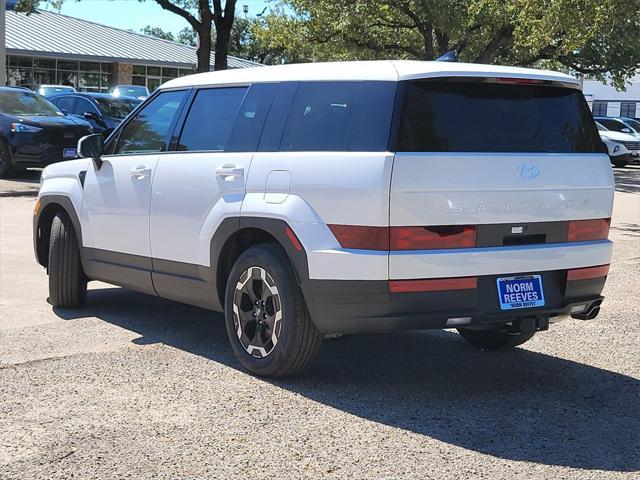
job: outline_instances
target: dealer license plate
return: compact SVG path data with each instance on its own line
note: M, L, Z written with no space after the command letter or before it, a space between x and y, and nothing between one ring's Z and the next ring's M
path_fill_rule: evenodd
M497 278L497 287L501 310L507 310L538 307L545 305L544 295L542 285L542 280L540 275L527 275L529 276L507 277Z
M77 148L64 148L63 151L63 159L73 159L78 158L77 152Z

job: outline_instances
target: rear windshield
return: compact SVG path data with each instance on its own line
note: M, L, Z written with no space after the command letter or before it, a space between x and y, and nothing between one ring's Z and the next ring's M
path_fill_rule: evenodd
M110 117L118 119L124 119L137 105L141 103L141 100L130 98L116 98L96 97L95 99L100 105L105 114Z
M476 81L437 81L423 80L407 82L406 90L397 139L397 151L443 152L531 152L574 153L601 152L601 142L590 111L580 90L555 86L487 83Z

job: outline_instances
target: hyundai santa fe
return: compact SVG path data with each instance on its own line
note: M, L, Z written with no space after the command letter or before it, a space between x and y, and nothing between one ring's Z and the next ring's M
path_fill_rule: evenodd
M471 344L489 350L519 346L563 316L589 321L598 315L612 250L608 236L614 189L612 169L577 79L561 73L498 66L404 61L377 61L278 66L198 74L169 81L126 119L104 143L100 135L85 136L78 145L82 159L46 167L34 213L34 241L37 260L48 271L50 303L59 307L76 307L84 302L88 280L97 280L224 313L229 340L241 365L256 375L281 376L299 373L311 364L325 335L414 329L455 329Z

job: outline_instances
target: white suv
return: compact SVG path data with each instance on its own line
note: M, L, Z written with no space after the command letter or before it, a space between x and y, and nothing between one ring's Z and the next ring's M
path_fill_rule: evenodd
M277 376L299 373L316 357L324 334L456 328L467 341L482 348L497 349L520 345L561 315L590 320L598 314L612 249L608 236L614 189L611 167L577 80L555 72L493 66L431 62L385 61L278 66L199 74L168 81L125 120L103 145L100 135L86 137L78 143L83 159L51 165L44 170L33 222L36 259L48 270L51 304L71 308L84 302L87 280L98 280L213 310L224 311L229 339L241 364L255 374Z

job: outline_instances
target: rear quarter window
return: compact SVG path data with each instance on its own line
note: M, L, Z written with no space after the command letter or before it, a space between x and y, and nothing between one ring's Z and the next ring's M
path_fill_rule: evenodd
M590 111L580 90L564 87L540 85L517 85L468 81L419 80L406 82L397 135L396 151L421 152L518 152L585 153L601 152L601 142Z

